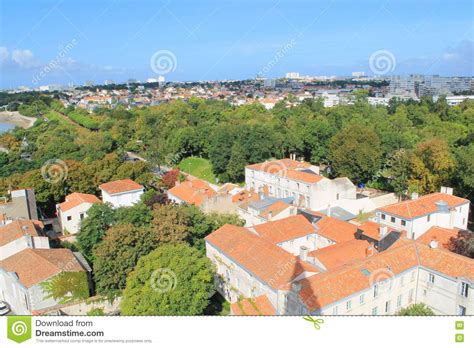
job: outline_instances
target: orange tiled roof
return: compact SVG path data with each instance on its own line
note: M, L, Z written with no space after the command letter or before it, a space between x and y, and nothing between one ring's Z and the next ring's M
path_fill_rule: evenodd
M183 182L168 190L168 193L190 204L193 204L199 207L205 200L215 196L216 192L212 187L205 182L198 179L194 179Z
M268 218L270 213L274 216L280 213L284 210L291 206L289 204L282 201L278 201L272 204L260 213L259 215L264 218Z
M310 168L312 164L305 162L301 161L297 161L286 158L286 159L277 160L254 164L246 166L246 168L269 173L308 183L317 183L325 177L319 175L303 172L300 170Z
M340 243L353 240L355 239L355 235L357 231L357 226L353 224L319 213L312 212L312 214L322 216L322 219L316 222L315 224L318 228L316 229L316 233L329 239L337 243Z
M253 226L253 229L263 238L275 244L302 237L315 232L315 228L303 215L295 215L289 217Z
M301 260L290 253L258 236L245 228L226 224L206 237L205 240L229 258L240 265L245 269L251 272L254 276L275 289L287 289L292 281L303 272L318 272L319 270L314 266Z
M130 179L122 179L124 180L119 180L111 182L105 183L99 186L100 189L105 191L110 194L114 194L132 191L143 189L143 186Z
M375 254L375 250L368 241L362 240L353 240L336 244L326 247L309 252L308 256L317 258L329 271L357 260L362 260L369 257L369 248L373 248Z
M7 271L16 273L21 283L28 288L41 282L63 271L69 272L84 271L83 267L77 260L71 250L67 249L25 249L1 261L0 262L0 267Z
M245 167L250 169L268 172L273 174L279 172L290 169L305 169L311 167L311 164L303 161L298 161L287 158L283 158L285 159L267 161L259 163L248 165Z
M411 219L433 213L437 211L436 202L443 201L447 203L450 209L451 208L470 202L469 200L445 193L432 193L413 200L409 200L389 205L378 209L378 211L384 212L398 216L407 219Z
M380 227L382 227L382 225L372 221L364 221L358 228L363 231L363 234L375 240L379 241L381 240L380 231ZM395 229L388 227L387 228L387 236L390 232L395 231Z
M291 169L286 172L285 178L286 177L294 180L301 181L307 183L316 183L324 179L324 177L319 175L309 173Z
M0 246L3 246L25 235L29 235L37 238L40 234L39 233L43 227L42 223L40 221L30 220L16 220L6 225L0 227Z
M252 316L267 315L274 315L277 313L266 295L262 295L255 298L247 299L243 299L231 304L231 310L233 315L248 315Z
M301 280L301 286L300 297L310 310L315 310L350 296L355 293L371 288L373 279L383 280L415 267L422 266L434 270L455 278L460 277L467 277L474 280L474 260L439 248L433 249L423 244L413 241L406 240L389 249L362 261L357 261L349 265L343 266L331 271L320 273ZM361 270L367 270L371 274L365 275Z
M456 229L450 229L433 226L418 238L417 237L417 241L424 244L429 245L432 240L436 240L438 243L438 247L448 249L450 243L450 239L457 237L460 230L455 228Z
M88 203L92 204L97 203L101 203L101 201L94 195L75 192L65 197L65 202L64 202L58 205L60 210L64 212L69 210L83 203Z
M247 190L245 189L236 194L232 197L232 202L235 203L251 201L259 200L259 194L252 190Z

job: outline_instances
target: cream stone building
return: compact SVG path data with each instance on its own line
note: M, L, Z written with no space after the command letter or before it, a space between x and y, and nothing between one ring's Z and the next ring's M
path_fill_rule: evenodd
M218 291L230 301L233 314L278 314L301 315L305 314L346 315L384 315L395 314L402 308L415 303L424 303L437 314L456 315L469 315L474 313L474 260L451 252L440 246L435 239L427 243L408 239L399 234L397 240L379 253L368 240L360 239L357 226L352 229L339 223L352 225L332 218L301 214L291 217L246 228L226 225L206 237L206 254L216 266ZM318 245L316 235L325 238L327 243Z
M407 237L414 239L418 238L432 227L435 226L452 229L452 228L467 229L470 203L469 200L460 197L454 196L451 188L442 187L440 193L434 193L398 203L382 207L376 210L376 221L381 224L407 231Z

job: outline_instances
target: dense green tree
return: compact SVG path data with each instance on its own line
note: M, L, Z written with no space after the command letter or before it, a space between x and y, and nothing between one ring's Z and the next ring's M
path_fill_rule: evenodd
M93 259L93 249L102 239L107 229L111 227L115 219L115 212L109 205L101 204L94 204L88 211L87 217L82 222L77 237L77 243L80 250L87 260L92 263Z
M121 309L122 315L201 315L209 303L209 297L214 287L213 273L211 263L209 259L193 248L184 244L164 245L139 260L137 266L127 279L127 284L122 296Z
M366 182L372 178L380 168L382 152L380 144L380 140L376 133L370 128L361 126L356 124L347 127L340 131L331 139L330 148L330 162L337 176L345 176L357 182Z
M420 304L414 304L400 310L397 314L397 315L404 316L434 316L435 314L431 309L424 304L422 303L418 303Z
M245 177L245 165L248 164L244 154L244 150L240 143L236 142L232 147L231 152L231 156L227 165L226 169L227 175L230 181L239 183L243 181Z
M94 260L93 271L97 292L111 297L117 294L125 288L127 275L131 272L136 265L140 257L148 254L158 246L158 240L151 230L141 227L137 227L131 224L123 224L111 227L106 233L102 241L93 249Z

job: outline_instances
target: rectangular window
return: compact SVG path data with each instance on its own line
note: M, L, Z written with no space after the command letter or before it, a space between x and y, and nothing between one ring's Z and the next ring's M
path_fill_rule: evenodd
M402 226L406 226L406 220L401 220L401 224Z
M385 214L381 214L381 219L384 220L386 219L386 215Z
M365 301L364 294L361 294L360 297L360 304L364 304Z
M385 311L386 313L390 312L390 301L386 301L385 306Z
M391 222L394 223L395 223L396 220L395 217L391 217Z
M80 216L80 220L83 220L84 218L84 213L81 213Z
M339 193L337 193L336 197L336 201L337 199L338 201L340 196Z
M351 300L350 300L346 302L346 310L349 310L347 311L351 310L352 307Z
M375 306L372 310L372 315L377 315L378 313L378 308L376 307Z
M397 307L400 308L402 304L402 295L399 295L397 298Z
M432 284L434 283L435 277L434 275L430 273L428 278L428 282Z
M378 286L376 283L374 286L374 291L373 295L374 293L374 298L377 297L378 293Z
M337 306L333 308L333 315L337 315L338 313L338 307Z
M466 315L466 307L459 305L458 308L458 315L462 316Z
M427 222L430 222L430 219L431 215L427 215Z
M460 292L461 296L468 298L466 297L468 297L469 285L466 283L462 282L461 285L461 290Z
M413 301L413 297L414 291L413 289L410 289L409 294L408 302L412 302Z
M67 221L71 221L72 220L72 216L67 216Z

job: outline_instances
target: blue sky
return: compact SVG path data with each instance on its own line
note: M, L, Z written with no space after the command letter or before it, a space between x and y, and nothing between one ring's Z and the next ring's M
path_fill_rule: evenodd
M297 71L305 75L347 75L354 71L364 71L370 75L369 57L377 51L387 51L394 57L389 74L403 74L412 73L473 76L473 2L469 0L432 1L394 0L389 1L309 0L252 0L175 1L65 0L61 1L45 0L0 0L0 66L1 70L0 87L27 85L31 86L54 83L84 83L87 79L102 83L106 79L124 81L129 78L144 79L157 76L149 62L155 52L164 50L172 53L172 69L166 75L167 80L202 80L251 78L261 71L268 77L278 77L289 71Z

